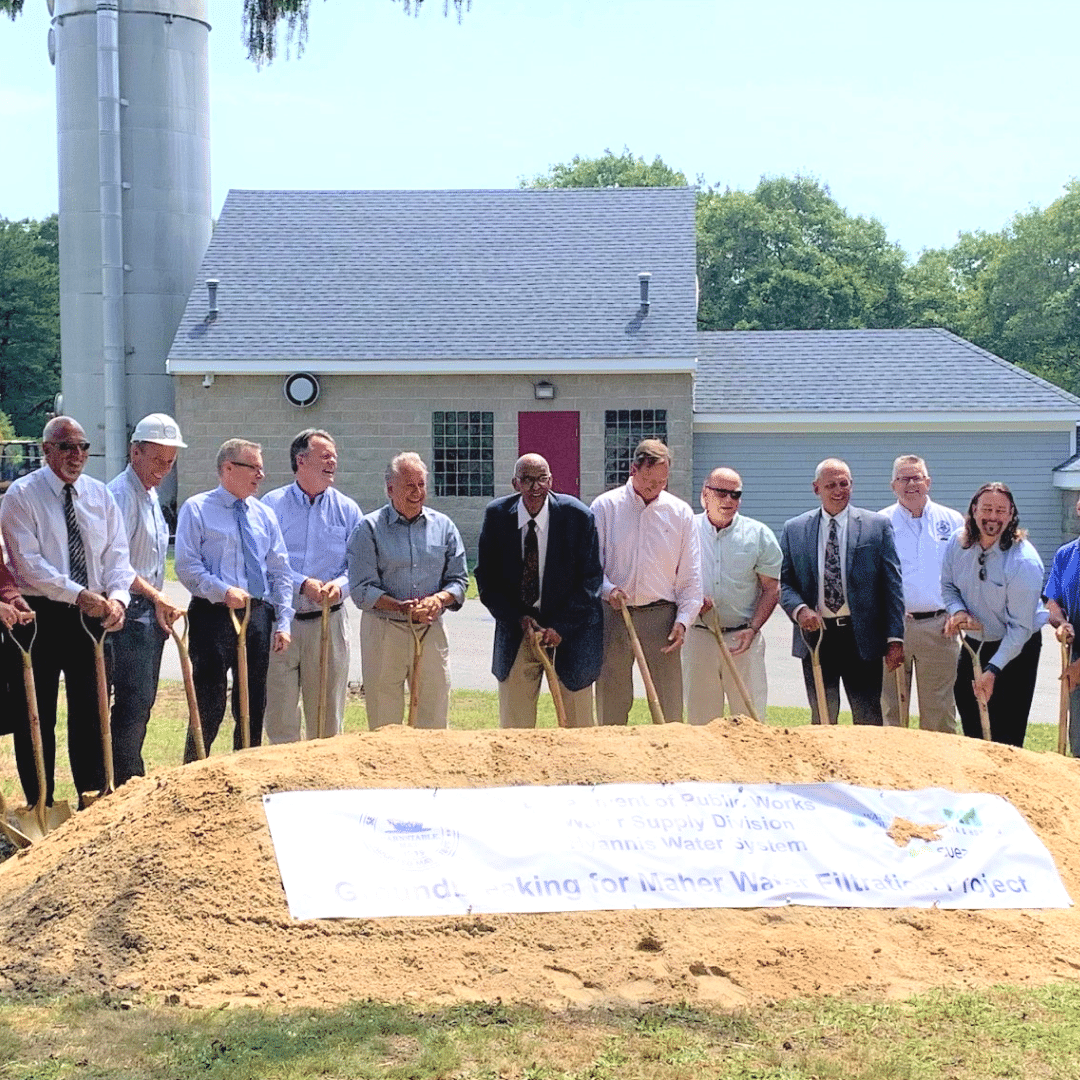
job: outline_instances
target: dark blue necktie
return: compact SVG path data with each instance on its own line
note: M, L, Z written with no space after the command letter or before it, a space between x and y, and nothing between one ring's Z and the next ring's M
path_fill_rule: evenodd
M261 564L256 552L255 541L247 518L246 505L243 499L237 499L233 505L238 525L244 561L248 593L255 599L262 599L265 594L265 580Z

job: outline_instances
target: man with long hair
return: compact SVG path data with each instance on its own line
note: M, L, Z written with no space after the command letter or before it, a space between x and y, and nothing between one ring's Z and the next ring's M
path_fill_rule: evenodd
M949 618L944 632L952 635L962 631L978 653L983 672L977 681L968 649L960 650L954 693L965 735L981 737L978 701L987 702L992 740L1022 747L1033 697L1041 644L1041 630L1050 617L1042 600L1043 562L1019 525L1019 515L1012 493L1004 483L994 482L980 486L969 503L964 526L948 543L942 566L942 592Z

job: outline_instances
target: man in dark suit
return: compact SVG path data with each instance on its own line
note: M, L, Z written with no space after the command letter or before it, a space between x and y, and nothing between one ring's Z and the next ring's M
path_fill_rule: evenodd
M591 510L575 498L551 492L552 478L547 461L538 454L526 454L517 461L512 482L516 493L493 501L486 509L479 541L479 556L475 573L481 601L496 619L492 670L499 682L500 727L534 727L542 669L525 636L527 630L539 632L541 645L555 649L554 665L560 684L570 727L592 726L592 685L599 673L603 659L602 569L597 531Z
M890 522L882 515L849 505L852 489L851 469L840 459L827 459L818 465L812 487L822 506L786 522L782 535L781 605L795 623L792 654L801 658L814 724L823 722L818 712L810 651L803 634L813 643L816 633L823 633L820 657L830 721L835 724L839 708L839 683L843 681L855 724L881 725L882 658L890 673L903 662L904 604L900 567Z

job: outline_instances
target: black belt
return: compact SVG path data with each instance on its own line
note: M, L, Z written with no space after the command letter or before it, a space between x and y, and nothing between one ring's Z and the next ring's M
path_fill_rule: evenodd
M750 628L749 622L745 622L735 626L720 628L722 633L729 633L738 632ZM700 623L695 623L693 627L706 630L711 632L711 628L704 624Z
M838 628L846 626L850 624L852 620L850 614L849 616L823 617L822 620L826 627Z
M322 610L317 611L303 612L298 612L294 614L294 619L300 621L306 621L321 618ZM340 602L329 608L329 612L333 613L341 609L343 602Z
M919 612L908 612L907 616L913 620L918 621L931 619L946 614L945 609L936 609L938 610Z
M657 600L652 602L640 605L626 605L629 610L644 610L669 605L673 607L677 606L674 601L661 600Z

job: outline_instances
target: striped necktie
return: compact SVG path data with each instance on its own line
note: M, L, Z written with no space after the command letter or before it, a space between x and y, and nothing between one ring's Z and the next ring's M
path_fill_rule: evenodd
M77 520L73 500L73 485L67 482L64 486L64 513L68 542L69 564L69 575L73 581L85 587L89 585L84 544Z

